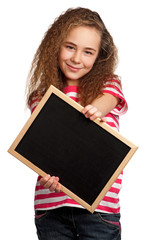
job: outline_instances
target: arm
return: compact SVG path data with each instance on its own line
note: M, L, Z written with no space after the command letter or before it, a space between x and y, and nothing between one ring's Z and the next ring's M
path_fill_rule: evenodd
M103 117L109 113L110 111L116 107L120 99L108 93L104 93L102 96L94 100L91 104L86 106L82 111L86 118L90 118L90 120L95 120L97 118L101 118L102 122L103 121Z

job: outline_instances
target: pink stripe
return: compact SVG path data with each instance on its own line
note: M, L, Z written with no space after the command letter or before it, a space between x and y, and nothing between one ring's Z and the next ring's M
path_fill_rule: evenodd
M103 198L103 201L109 202L117 204L119 201L119 199L118 198L114 198L106 196Z
M120 184L122 184L122 179L116 179L115 183Z
M30 109L31 109L31 113L33 113L33 112L37 106L38 105L39 101L37 98L33 98L33 99L29 105ZM37 105L35 105L32 109L32 105L37 102Z
M125 105L127 110L127 107L126 102L122 100L123 101L118 104L120 105L117 105L115 109L119 110L120 112L122 108L124 108ZM124 111L126 110L124 109L123 109ZM114 111L115 111L115 110L114 109Z
M126 102L124 98L122 92L121 95L120 95L116 93L112 91L114 90L110 91L112 90L106 90L103 92L108 93L119 98L120 99L121 99L125 102Z
M109 191L110 192L112 192L118 194L120 190L120 189L112 187L111 187Z
M116 214L120 212L120 207L116 209L117 208L112 208L105 206L100 205L96 208L99 210L100 210L111 213L116 213Z
M117 88L122 89L121 82L120 84L119 80L115 79L114 79L107 81L105 84L105 86L109 85L110 86L119 87ZM114 83L115 83L115 84L114 85Z
M36 107L37 106L33 107L33 110L32 108L31 113L33 113Z
M77 102L78 102L78 98L76 97L70 96L71 99Z
M115 121L118 126L119 124L119 123L117 119L115 118L113 114L109 113L104 117L109 117L113 119L113 121Z
M116 95L118 93L116 93L115 92L115 91L113 91L113 89L115 90L119 93L118 94L118 95L123 95L119 88L115 86L111 85L106 85L105 90L104 88L102 92L105 93L109 93L107 92L112 91L113 92L114 92L114 95L115 93ZM108 88L109 88L109 89L108 90ZM110 90L110 89L111 89L111 90Z
M112 122L110 122L106 121L106 122L110 127L114 127L117 128L115 124Z
M36 98L32 98L32 101L30 103L30 107L33 103L38 102L39 102L39 101L37 97Z
M43 177L39 176L38 177L37 181L41 181L39 180Z
M106 220L106 222L117 225L118 226L121 228L121 226L119 222L114 222Z
M107 91L111 91L106 88L111 88L113 92L113 88L114 89L122 95L123 95L122 91L120 90L121 89L116 86L112 84L111 86L111 84L107 84L106 86L105 84L105 87L102 92L105 93L107 93ZM116 94L116 93L115 92L115 94Z
M77 93L79 88L78 86L66 86L63 90L64 93L66 94L72 92L73 92Z
M38 186L36 186L35 191L46 189L42 186L40 185Z
M127 111L128 107L127 103L124 98L122 94L122 96L118 94L113 92L113 91L108 90L104 91L106 92L116 97L117 97L123 101L121 102L116 106L117 107L113 109L113 111L114 113L116 109L120 112L125 113ZM123 107L125 106L125 108L123 111Z
M64 204L68 204L66 203L70 204L77 205L75 206L79 205L78 203L71 199L67 199L62 201L54 203L39 204L35 205L35 210L38 209L51 208L60 206ZM99 210L105 211L111 213L119 213L120 211L120 207L116 209L117 208L112 208L105 206L100 205L96 208Z

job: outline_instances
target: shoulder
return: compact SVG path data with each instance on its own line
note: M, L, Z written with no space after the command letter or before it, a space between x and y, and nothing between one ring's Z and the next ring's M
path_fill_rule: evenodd
M108 93L118 98L119 98L119 102L115 109L111 111L113 114L117 115L121 115L127 112L128 108L127 102L123 93L121 81L119 77L115 75L116 76L108 77L104 83L104 84L102 92L104 93Z
M116 75L108 77L107 77L104 82L103 87L104 88L110 87L113 88L117 88L121 90L122 90L122 86L120 77Z

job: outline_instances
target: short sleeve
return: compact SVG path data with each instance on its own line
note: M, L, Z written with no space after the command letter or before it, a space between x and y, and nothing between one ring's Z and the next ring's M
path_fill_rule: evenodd
M108 93L114 96L119 98L120 100L118 104L111 112L113 114L118 116L122 115L126 113L128 109L128 106L123 93L122 90L121 83L119 79L117 78L112 79L114 78L111 79L104 84L104 87L102 91L104 93Z

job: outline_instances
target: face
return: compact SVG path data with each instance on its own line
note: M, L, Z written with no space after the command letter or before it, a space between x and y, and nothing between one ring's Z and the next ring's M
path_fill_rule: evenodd
M98 55L100 46L101 36L99 31L92 27L83 26L79 26L74 28L69 32L60 49L59 58L59 66L64 75L65 75L66 79L68 85L78 85L78 80L85 75L91 70Z

